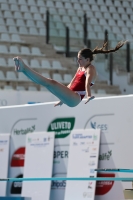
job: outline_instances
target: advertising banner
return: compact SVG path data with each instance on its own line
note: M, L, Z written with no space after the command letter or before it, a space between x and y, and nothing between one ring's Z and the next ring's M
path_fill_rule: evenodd
M54 142L54 133L45 133L47 132L42 133L37 132L32 134L27 134L26 139L25 161L24 168L24 178L37 178L52 177L53 160ZM25 181L23 183L22 192L22 196L25 197L32 197L32 199L34 199L39 200L44 198L44 196L46 200L49 200L50 194L51 181L37 181L33 180L35 181L29 181L31 182Z
M133 95L97 98L85 105L85 99L76 107L72 108L65 105L54 107L55 102L26 105L20 106L8 106L0 108L0 133L10 133L11 135L10 157L9 168L9 177L23 177L23 172L25 156L25 144L27 134L37 132L54 132L55 136L53 168L53 177L63 177L67 176L67 167L69 156L69 141L72 130L79 129L99 129L100 127L101 133L100 146L98 168L133 168L133 161L130 154L133 150L133 144L132 146L133 136L132 132L133 128L133 108L132 104L133 100ZM124 199L123 189L128 188L132 188L132 184L130 182L108 181L97 182L96 187L96 194L95 198L99 200L109 200L110 198L117 199ZM64 199L66 185L66 181L54 181L51 185L51 190L50 199L53 200ZM21 195L22 183L17 184L11 183L8 186L8 195L10 196ZM130 174L111 173L110 176L114 177L120 176L124 177L133 176ZM97 176L109 176L107 173L98 173Z
M98 165L99 148L100 140L100 129L94 130L92 129L84 130L80 129L82 130L72 130L70 138L69 157L67 173L67 177L82 177L80 178L87 177L96 177L97 175L95 169L97 169ZM95 193L96 181L84 181L78 180L80 181L67 181L67 183L65 193L65 200L74 200L72 199L81 200L86 199L86 198L90 200L94 200L95 196Z
M8 169L9 153L10 137L10 134L0 134L0 178L7 178L8 176ZM0 196L6 196L6 190L7 182L0 182Z

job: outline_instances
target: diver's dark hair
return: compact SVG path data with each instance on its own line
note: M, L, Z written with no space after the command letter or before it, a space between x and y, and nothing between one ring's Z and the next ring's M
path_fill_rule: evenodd
M93 55L96 54L100 54L100 53L104 54L114 52L120 49L127 41L122 41L118 42L118 43L114 49L105 50L106 46L107 46L107 42L104 42L102 47L100 48L98 48L98 46L93 50L92 50L88 48L81 49L78 53L83 57L86 58L90 58L90 61L94 60L93 59Z

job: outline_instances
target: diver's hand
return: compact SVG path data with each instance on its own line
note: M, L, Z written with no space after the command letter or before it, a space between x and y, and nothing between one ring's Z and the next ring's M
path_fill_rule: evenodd
M54 107L59 106L60 106L64 103L61 101L60 101L54 105Z
M86 102L84 103L86 104L91 100L92 100L96 97L94 96L90 96L92 97L88 97Z

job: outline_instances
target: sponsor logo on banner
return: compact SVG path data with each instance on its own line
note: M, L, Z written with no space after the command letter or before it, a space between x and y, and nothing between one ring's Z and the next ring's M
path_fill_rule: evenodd
M89 147L85 148L87 149L82 149L82 151L87 152L89 152Z
M73 139L92 139L92 135L84 135L81 133L77 133L79 134L75 134L71 135L73 136Z
M17 135L26 135L27 133L31 133L35 131L35 125L32 126L25 129L21 128L22 129L14 129L14 134Z
M34 138L28 137L28 143L30 143L30 146L39 147L40 147L44 146L49 145L50 137L46 137L41 140L37 137L38 138Z
M93 182L89 182L88 185L88 189L92 189L93 187Z
M25 147L21 147L15 151L11 159L11 167L23 167L24 166L25 152Z
M107 131L108 129L108 125L106 124L97 124L97 122L90 121L91 128L96 129L101 129L103 131Z
M90 173L93 174L95 173L95 169L90 169Z
M30 118L28 119L20 119L16 121L13 125L11 129L11 134L15 136L23 135L24 136L29 133L35 132L36 129L35 120L38 120L35 118Z
M61 159L68 158L68 151L54 151L54 159L61 158Z
M109 128L109 124L111 120L114 115L114 113L110 113L106 114L99 114L95 115L88 119L86 123L84 128L86 129L90 128L95 129L99 129L103 132L101 133L108 133Z
M90 192L83 192L83 197L86 198L91 198L92 197L92 193Z
M89 166L94 166L96 164L95 160L90 160L89 162Z
M65 180L57 181L59 180L55 181L52 181L51 188L52 189L56 190L61 189L65 189L66 185L66 181ZM59 174L53 175L53 177L66 177L66 173L63 173Z
M100 161L104 160L108 160L106 161L110 160L110 158L112 155L112 150L108 151L107 153L103 153L99 155L99 159Z
M47 131L50 132L55 132L55 138L64 138L68 136L71 132L72 128L73 129L75 122L75 118L73 117L69 117L71 118L58 118L52 121L49 125Z
M8 144L8 140L0 140L0 145L4 145Z
M11 188L10 193L13 194L21 194L22 188L22 181L15 181L17 182L13 181L11 185ZM14 178L23 178L23 174L21 174L16 177Z
M104 195L108 193L112 188L114 184L114 181L110 181L106 180L108 181L97 181L96 184L96 190L95 194L98 195ZM106 174L108 173L105 174L101 173L96 175L98 176L96 177L115 177L115 174L113 173Z

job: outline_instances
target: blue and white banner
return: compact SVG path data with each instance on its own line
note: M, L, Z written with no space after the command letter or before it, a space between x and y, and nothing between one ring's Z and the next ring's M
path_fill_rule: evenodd
M98 176L95 170L98 166L99 147L100 143L100 129L95 130L91 129L86 130L80 129L82 130L73 130L71 133L70 139L69 156L67 173L67 177L94 177ZM65 200L74 200L72 199L81 200L86 199L86 198L90 200L94 200L95 194L96 181L83 181L79 180L81 181L67 181L65 195Z
M54 133L49 133L43 132L45 133L40 132L26 135L26 145L25 156L24 175L24 179L25 177L34 178L41 178L52 177L53 160L54 142ZM37 181L33 180L35 181L26 182L24 181L23 183L22 196L27 197L32 197L32 199L38 200L42 199L49 200L50 196L51 185L51 181Z

